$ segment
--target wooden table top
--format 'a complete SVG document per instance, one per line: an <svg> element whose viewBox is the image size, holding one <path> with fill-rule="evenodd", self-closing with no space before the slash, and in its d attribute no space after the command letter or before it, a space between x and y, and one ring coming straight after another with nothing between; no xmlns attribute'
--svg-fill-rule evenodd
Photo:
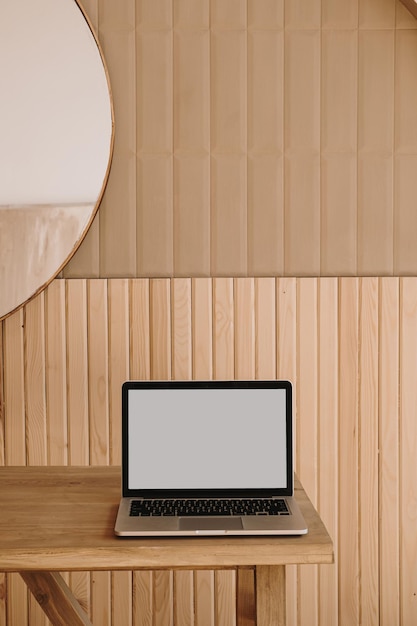
<svg viewBox="0 0 417 626"><path fill-rule="evenodd" d="M322 521L297 480L295 494L309 529L308 535L294 537L273 537L158 538L135 539L114 537L113 529L120 497L120 467L0 467L0 571L65 571L102 570L232 568L239 566L272 565L303 563L333 563L333 546Z"/></svg>

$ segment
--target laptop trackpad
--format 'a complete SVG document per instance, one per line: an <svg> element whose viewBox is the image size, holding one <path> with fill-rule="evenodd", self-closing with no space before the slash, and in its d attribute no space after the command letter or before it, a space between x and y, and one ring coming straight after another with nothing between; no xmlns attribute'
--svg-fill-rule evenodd
<svg viewBox="0 0 417 626"><path fill-rule="evenodd" d="M183 518L180 518L179 523L180 530L238 530L243 528L240 517L203 517L199 518L193 517L187 517Z"/></svg>

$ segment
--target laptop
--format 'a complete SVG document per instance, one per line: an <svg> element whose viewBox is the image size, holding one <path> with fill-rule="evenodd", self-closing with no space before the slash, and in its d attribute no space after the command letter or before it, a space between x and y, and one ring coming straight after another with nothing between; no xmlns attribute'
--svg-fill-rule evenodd
<svg viewBox="0 0 417 626"><path fill-rule="evenodd" d="M307 533L306 523L293 496L293 444L292 387L289 381L127 381L122 386L122 496L115 525L115 534L121 536L212 536L299 535Z"/></svg>

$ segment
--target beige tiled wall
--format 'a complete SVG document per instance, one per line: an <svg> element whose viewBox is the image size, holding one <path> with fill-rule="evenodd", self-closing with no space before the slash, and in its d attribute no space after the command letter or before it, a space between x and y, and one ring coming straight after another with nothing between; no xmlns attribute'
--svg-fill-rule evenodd
<svg viewBox="0 0 417 626"><path fill-rule="evenodd" d="M399 0L126 0L84 0L85 9L98 32L108 66L113 91L116 119L116 138L113 165L103 203L88 236L65 271L66 277L109 276L367 275L415 274L417 270L417 213L415 205L417 185L417 22Z"/></svg>

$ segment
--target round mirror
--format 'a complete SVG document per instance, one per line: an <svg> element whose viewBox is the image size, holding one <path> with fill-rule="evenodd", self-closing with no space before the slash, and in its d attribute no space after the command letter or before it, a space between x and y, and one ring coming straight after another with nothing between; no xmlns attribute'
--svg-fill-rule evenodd
<svg viewBox="0 0 417 626"><path fill-rule="evenodd" d="M75 0L1 0L0 7L0 319L15 310L45 287L59 272L73 254L87 232L103 194L109 171L112 153L114 132L113 111L108 77L99 46L85 15Z"/></svg>

